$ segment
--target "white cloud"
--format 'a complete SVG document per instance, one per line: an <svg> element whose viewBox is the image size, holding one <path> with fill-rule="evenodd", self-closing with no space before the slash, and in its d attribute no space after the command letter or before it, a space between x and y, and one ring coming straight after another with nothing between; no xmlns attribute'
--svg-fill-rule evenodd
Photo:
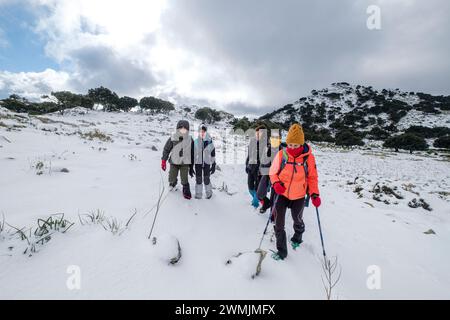
<svg viewBox="0 0 450 320"><path fill-rule="evenodd" d="M44 85L39 86L35 74L25 73L17 77L25 92L49 86L56 75L65 79L62 83L77 92L84 92L90 87L105 85L119 93L140 97L150 94L177 100L202 101L219 106L230 104L230 108L274 107L291 102L315 88L320 88L338 80L370 85L444 93L450 85L446 76L450 72L448 34L450 29L447 17L450 6L446 0L431 0L427 2L415 0L390 1L384 0L349 0L334 2L286 0L277 2L271 0L225 1L195 0L129 0L125 1L95 0L24 0L35 15L34 31L44 40L46 54L60 64L63 71L51 75L42 73ZM368 4L378 4L382 11L382 31L371 32L366 27L366 9ZM23 77L32 77L31 82L25 81Z"/></svg>
<svg viewBox="0 0 450 320"><path fill-rule="evenodd" d="M42 94L49 94L52 90L56 91L70 89L69 81L70 75L65 72L58 72L52 69L48 69L42 72L27 72L13 73L5 71L0 71L0 93L3 95L17 94L35 100L39 100Z"/></svg>

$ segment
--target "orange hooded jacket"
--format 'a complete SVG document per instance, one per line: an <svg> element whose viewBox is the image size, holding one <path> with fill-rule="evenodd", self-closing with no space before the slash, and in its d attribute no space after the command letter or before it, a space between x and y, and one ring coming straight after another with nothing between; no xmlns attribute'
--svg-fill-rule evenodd
<svg viewBox="0 0 450 320"><path fill-rule="evenodd" d="M310 146L306 144L308 151L295 158L287 152L282 150L278 152L274 159L270 169L269 174L272 185L277 182L281 182L286 188L286 192L282 195L291 200L295 200L303 198L308 194L310 195L315 194L319 195L318 181L318 177L315 159ZM283 169L280 172L281 165L283 160L284 154L288 154L288 158ZM308 174L306 178L305 173L305 169L303 165L305 157L307 157L306 162L308 170Z"/></svg>

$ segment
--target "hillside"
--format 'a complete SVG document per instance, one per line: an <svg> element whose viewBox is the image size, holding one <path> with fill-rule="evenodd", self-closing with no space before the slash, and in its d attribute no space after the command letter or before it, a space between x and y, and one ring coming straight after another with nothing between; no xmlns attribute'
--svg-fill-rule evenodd
<svg viewBox="0 0 450 320"><path fill-rule="evenodd" d="M369 140L384 140L391 136L406 132L410 132L430 140L428 144L432 145L435 138L450 135L450 96L434 96L422 93L404 92L398 90L385 90L377 91L372 88L358 85L351 85L344 82L334 84L330 87L322 90L313 90L311 94L259 118L260 121L270 121L286 129L293 122L300 122L309 133L310 139L314 141L328 141L332 142L340 131L349 130L362 138ZM435 130L422 129L422 127L431 128ZM423 131L428 131L425 135Z"/></svg>

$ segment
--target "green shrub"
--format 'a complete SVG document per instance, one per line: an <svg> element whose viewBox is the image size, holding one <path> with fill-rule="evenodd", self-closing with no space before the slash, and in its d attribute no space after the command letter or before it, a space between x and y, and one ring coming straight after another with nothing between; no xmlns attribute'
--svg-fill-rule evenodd
<svg viewBox="0 0 450 320"><path fill-rule="evenodd" d="M444 149L450 149L450 135L448 135L439 138L435 140L433 146L437 148Z"/></svg>
<svg viewBox="0 0 450 320"><path fill-rule="evenodd" d="M362 140L362 138L358 132L349 129L345 129L341 131L340 131L336 134L335 141L336 145L347 146L361 146L365 144Z"/></svg>
<svg viewBox="0 0 450 320"><path fill-rule="evenodd" d="M411 152L415 150L425 150L429 148L424 138L415 135L410 133L405 133L400 135L389 138L384 142L384 147L389 148L393 148L397 150L399 149L408 150Z"/></svg>

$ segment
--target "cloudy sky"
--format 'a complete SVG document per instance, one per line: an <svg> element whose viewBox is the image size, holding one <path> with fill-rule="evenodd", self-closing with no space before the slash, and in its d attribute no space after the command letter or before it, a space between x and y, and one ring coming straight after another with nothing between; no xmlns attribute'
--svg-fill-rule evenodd
<svg viewBox="0 0 450 320"><path fill-rule="evenodd" d="M89 88L103 85L122 95L138 97L154 95L181 103L195 103L223 108L237 114L261 114L294 101L313 90L329 86L333 82L344 81L383 88L395 88L450 95L450 1L446 0L318 0L312 1L290 0L78 0L0 0L0 98L16 93L34 98L54 90L70 90L84 94ZM372 4L380 7L381 29L372 31L367 27L368 9Z"/></svg>

